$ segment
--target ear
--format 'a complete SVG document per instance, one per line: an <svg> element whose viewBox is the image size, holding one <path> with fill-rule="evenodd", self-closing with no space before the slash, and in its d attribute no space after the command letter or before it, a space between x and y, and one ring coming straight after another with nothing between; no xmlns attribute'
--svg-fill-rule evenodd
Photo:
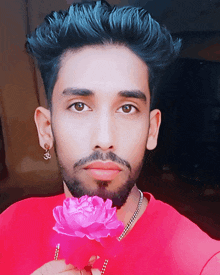
<svg viewBox="0 0 220 275"><path fill-rule="evenodd" d="M156 148L157 144L158 137L160 124L161 124L161 114L160 110L156 109L150 112L150 123L149 130L148 139L146 147L148 150L152 150Z"/></svg>
<svg viewBox="0 0 220 275"><path fill-rule="evenodd" d="M43 107L38 107L35 111L35 113L34 118L38 133L39 143L42 148L45 149L45 144L48 144L50 149L53 147L53 137L51 125L51 114L49 110Z"/></svg>

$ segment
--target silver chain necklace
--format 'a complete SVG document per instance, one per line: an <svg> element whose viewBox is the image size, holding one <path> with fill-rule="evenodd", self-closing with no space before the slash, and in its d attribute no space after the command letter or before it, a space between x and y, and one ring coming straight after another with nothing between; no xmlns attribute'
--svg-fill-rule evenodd
<svg viewBox="0 0 220 275"><path fill-rule="evenodd" d="M136 210L131 218L124 229L122 233L118 238L118 241L120 241L124 238L134 221L136 219L141 207L143 200L143 194L141 190L139 190L140 194L140 196L137 208L136 209ZM101 271L101 275L103 275L105 271L109 260L107 258L104 263Z"/></svg>

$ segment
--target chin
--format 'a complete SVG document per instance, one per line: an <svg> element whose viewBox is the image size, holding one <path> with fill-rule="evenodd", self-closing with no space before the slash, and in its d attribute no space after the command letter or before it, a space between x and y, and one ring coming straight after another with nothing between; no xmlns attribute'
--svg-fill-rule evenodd
<svg viewBox="0 0 220 275"><path fill-rule="evenodd" d="M120 187L118 188L114 191L109 191L108 189L109 181L97 181L97 188L94 190L89 189L84 186L83 182L77 179L71 179L64 178L64 181L72 196L79 198L85 195L92 196L98 196L105 200L108 199L112 200L113 204L113 207L115 207L119 209L125 204L130 193L135 184L135 181L131 180L126 182Z"/></svg>

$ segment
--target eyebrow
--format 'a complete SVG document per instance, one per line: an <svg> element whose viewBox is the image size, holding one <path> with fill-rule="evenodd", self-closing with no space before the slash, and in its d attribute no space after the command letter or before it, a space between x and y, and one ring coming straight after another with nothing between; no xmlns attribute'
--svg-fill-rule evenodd
<svg viewBox="0 0 220 275"><path fill-rule="evenodd" d="M146 95L142 92L139 90L123 90L125 91L121 91L117 94L121 97L128 98L134 98L139 99L145 102L147 101ZM73 95L78 96L82 96L86 97L93 96L95 95L93 91L86 89L81 89L67 88L63 91L62 95L66 95L68 96Z"/></svg>
<svg viewBox="0 0 220 275"><path fill-rule="evenodd" d="M90 96L94 96L94 92L90 91L92 90L84 89L77 89L71 88L67 88L63 91L62 95L70 95L83 96L87 97Z"/></svg>
<svg viewBox="0 0 220 275"><path fill-rule="evenodd" d="M134 98L139 99L145 102L147 101L146 95L142 92L139 90L133 90L129 91L125 90L126 91L121 91L119 92L119 96L127 98Z"/></svg>

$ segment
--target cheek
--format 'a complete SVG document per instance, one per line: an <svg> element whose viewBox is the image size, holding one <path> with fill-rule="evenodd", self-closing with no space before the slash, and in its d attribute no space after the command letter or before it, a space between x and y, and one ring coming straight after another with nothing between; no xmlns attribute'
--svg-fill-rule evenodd
<svg viewBox="0 0 220 275"><path fill-rule="evenodd" d="M124 133L123 137L124 137L121 141L121 145L125 152L127 152L127 159L134 163L133 165L139 165L143 158L146 150L146 147L148 135L149 126L147 128L148 122L144 122L146 123L139 123L141 124L136 123L133 127L134 128L128 128L131 130L125 130L124 128Z"/></svg>
<svg viewBox="0 0 220 275"><path fill-rule="evenodd" d="M57 152L59 155L59 157L66 158L68 162L68 160L78 159L81 158L85 151L89 152L88 148L89 146L88 138L90 130L90 129L89 125L84 124L80 123L82 124L73 123L67 120L68 119L65 120L61 118L62 119L56 120L54 119L55 122L52 124L53 128L54 140L55 138Z"/></svg>

